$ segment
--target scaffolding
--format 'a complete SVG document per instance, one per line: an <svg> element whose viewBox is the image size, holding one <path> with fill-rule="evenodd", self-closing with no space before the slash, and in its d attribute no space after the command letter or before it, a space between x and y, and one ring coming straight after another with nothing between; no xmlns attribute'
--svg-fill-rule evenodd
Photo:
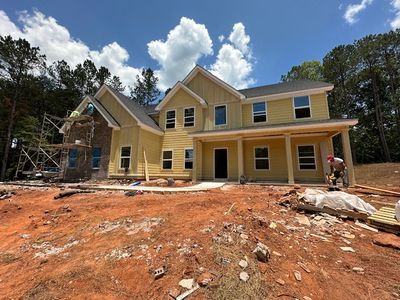
<svg viewBox="0 0 400 300"><path fill-rule="evenodd" d="M64 179L66 169L68 162L68 154L70 149L84 149L85 161L87 157L87 150L92 147L92 139L94 135L95 123L93 117L89 115L82 115L74 113L67 113L68 117L62 118L44 113L43 120L39 135L39 139L37 144L28 146L22 145L15 175L15 179L22 175L32 178L52 178L60 180ZM78 128L83 128L84 135L82 139L71 140L73 131Z"/></svg>

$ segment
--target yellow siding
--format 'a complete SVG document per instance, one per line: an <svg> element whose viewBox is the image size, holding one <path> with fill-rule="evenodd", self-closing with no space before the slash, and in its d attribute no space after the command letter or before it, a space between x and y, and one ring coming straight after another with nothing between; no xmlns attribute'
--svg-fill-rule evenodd
<svg viewBox="0 0 400 300"><path fill-rule="evenodd" d="M121 126L128 126L137 125L136 121L123 107L107 90L100 98L99 101L108 111L117 121Z"/></svg>
<svg viewBox="0 0 400 300"><path fill-rule="evenodd" d="M140 129L139 153L138 168L137 172L140 177L145 178L145 167L144 152L146 153L147 165L150 178L158 177L160 173L161 142L162 137L142 129Z"/></svg>
<svg viewBox="0 0 400 300"><path fill-rule="evenodd" d="M328 105L326 99L326 95L323 93L319 94L313 95L310 96L311 110L311 118L305 119L294 119L293 98L288 98L284 99L274 100L267 101L267 114L268 120L267 124L274 124L296 122L308 121L313 120L322 120L329 119L329 112ZM259 123L253 124L252 119L252 104L244 104L242 108L242 112L243 124L244 127L255 126L260 126L266 123Z"/></svg>
<svg viewBox="0 0 400 300"><path fill-rule="evenodd" d="M125 175L125 170L120 168L120 148L123 146L131 146L131 165L127 175L136 176L137 172L138 151L139 126L133 126L131 127L126 127L119 130L113 130L111 148L110 157L109 172L110 176L117 175Z"/></svg>
<svg viewBox="0 0 400 300"><path fill-rule="evenodd" d="M244 141L244 168L246 176L250 179L265 181L269 180L274 181L287 181L287 168L285 147L285 143L283 138L278 139L270 139L250 140ZM270 167L269 170L255 170L255 161L254 148L259 146L267 146L269 151L269 163Z"/></svg>
<svg viewBox="0 0 400 300"><path fill-rule="evenodd" d="M203 173L201 177L204 180L214 180L214 148L228 148L228 181L238 181L238 166L237 145L237 141L222 141L220 142L204 142L202 149L203 154L202 163L202 167Z"/></svg>
<svg viewBox="0 0 400 300"><path fill-rule="evenodd" d="M173 97L160 112L159 117L161 129L162 128L166 130L161 142L161 150L159 158L160 171L160 175L164 177L185 178L190 179L192 176L192 170L184 170L184 149L193 148L193 139L187 136L188 132L199 131L202 129L202 108L198 101L192 97L192 96L181 89ZM183 116L183 111L185 107L195 107L195 126L187 128L183 127L184 123ZM162 170L162 150L173 150L173 170ZM176 109L176 118L175 129L165 129L165 115L166 111L170 109Z"/></svg>

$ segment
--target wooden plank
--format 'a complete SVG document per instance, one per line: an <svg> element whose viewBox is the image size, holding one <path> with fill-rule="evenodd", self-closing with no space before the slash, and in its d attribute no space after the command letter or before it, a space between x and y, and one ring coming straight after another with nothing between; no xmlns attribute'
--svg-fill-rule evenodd
<svg viewBox="0 0 400 300"><path fill-rule="evenodd" d="M396 225L398 222L395 220L394 219L380 216L372 216L368 218L374 220L379 221L383 220L382 221L390 222L394 225ZM400 227L400 224L398 224L399 225Z"/></svg>
<svg viewBox="0 0 400 300"><path fill-rule="evenodd" d="M145 149L143 149L144 160L145 164L145 179L147 183L149 180L148 165L146 155Z"/></svg>
<svg viewBox="0 0 400 300"><path fill-rule="evenodd" d="M367 186L357 184L353 185L356 187L372 190L386 193L394 195L400 197L400 193L398 192L393 191L389 190L380 189L378 188Z"/></svg>
<svg viewBox="0 0 400 300"><path fill-rule="evenodd" d="M392 218L394 218L394 214L392 213L384 212L380 211L374 214L376 215L380 215Z"/></svg>
<svg viewBox="0 0 400 300"><path fill-rule="evenodd" d="M379 210L381 211L385 211L395 214L395 209L391 207L383 207Z"/></svg>

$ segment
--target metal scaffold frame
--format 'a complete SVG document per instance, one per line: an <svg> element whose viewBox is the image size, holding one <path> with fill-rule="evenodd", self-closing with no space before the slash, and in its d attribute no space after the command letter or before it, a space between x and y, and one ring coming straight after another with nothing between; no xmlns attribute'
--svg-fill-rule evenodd
<svg viewBox="0 0 400 300"><path fill-rule="evenodd" d="M86 115L78 115L68 114L70 117L62 118L44 113L38 144L31 146L22 145L18 163L15 175L16 179L21 174L33 177L53 177L59 179L64 179L66 166L67 166L69 149L76 148L85 149L85 160L87 156L86 150L91 148L91 141L94 135L95 123L92 116ZM83 142L79 140L72 142L70 140L72 128L81 128L86 127L86 133Z"/></svg>

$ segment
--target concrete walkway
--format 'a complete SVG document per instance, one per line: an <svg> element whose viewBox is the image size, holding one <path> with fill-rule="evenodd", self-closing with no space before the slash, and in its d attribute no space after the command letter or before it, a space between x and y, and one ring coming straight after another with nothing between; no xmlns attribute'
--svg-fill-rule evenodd
<svg viewBox="0 0 400 300"><path fill-rule="evenodd" d="M136 185L138 186L109 185L85 184L67 185L68 188L86 189L101 190L110 190L131 191L135 191L140 190L145 192L162 193L178 193L197 192L206 191L217 188L220 188L226 183L222 182L203 182L191 186L181 187L169 187L147 186Z"/></svg>

